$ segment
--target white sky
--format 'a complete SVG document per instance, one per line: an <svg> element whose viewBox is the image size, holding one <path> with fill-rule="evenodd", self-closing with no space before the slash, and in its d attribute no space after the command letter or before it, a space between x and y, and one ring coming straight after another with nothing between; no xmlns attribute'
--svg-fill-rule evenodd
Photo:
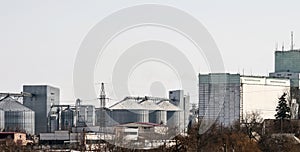
<svg viewBox="0 0 300 152"><path fill-rule="evenodd" d="M300 1L294 0L286 1L264 0L266 1L254 0L246 2L235 0L219 1L211 0L207 2L170 0L166 1L132 0L106 1L77 1L73 0L67 1L45 1L35 0L20 1L10 0L8 1L0 0L0 48L1 54L0 64L1 68L0 83L0 92L21 92L23 84L48 84L60 87L61 91L61 102L66 103L74 103L75 99L73 92L73 68L76 55L82 40L92 27L102 19L111 13L127 7L139 4L150 3L166 4L184 10L198 19L207 29L211 33L221 52L227 73L228 72L236 73L241 72L244 68L245 74L262 75L266 75L274 69L273 54L275 47L277 41L280 49L283 41L286 49L290 47L290 31L294 31L296 48L300 47ZM195 96L193 100L197 100L196 95Z"/></svg>

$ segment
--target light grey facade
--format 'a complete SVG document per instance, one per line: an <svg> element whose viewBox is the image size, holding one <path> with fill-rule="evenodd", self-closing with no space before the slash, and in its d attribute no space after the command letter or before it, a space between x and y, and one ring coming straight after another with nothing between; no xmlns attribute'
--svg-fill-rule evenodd
<svg viewBox="0 0 300 152"><path fill-rule="evenodd" d="M236 121L240 120L240 74L216 73L210 74L199 74L199 117L206 121L210 121L212 122L216 121L225 126L232 125Z"/></svg>
<svg viewBox="0 0 300 152"><path fill-rule="evenodd" d="M299 87L299 81L300 75L299 73L289 72L275 72L273 73L269 73L270 78L271 77L278 78L286 78L290 79L291 83L290 82L291 87ZM300 61L300 58L299 59Z"/></svg>
<svg viewBox="0 0 300 152"><path fill-rule="evenodd" d="M35 123L35 133L38 134L42 132L48 132L50 127L48 121L48 116L50 112L51 106L52 105L59 105L60 103L59 96L60 98L60 91L58 88L47 85L24 85L23 88L23 92L27 92L32 94L32 97L27 97L26 95L23 99L23 104L31 109L35 112ZM52 111L56 111L56 108L52 108Z"/></svg>
<svg viewBox="0 0 300 152"><path fill-rule="evenodd" d="M87 126L94 126L95 124L95 106L93 105L79 105L78 110L79 108L79 114L78 118L79 123L82 123L86 125Z"/></svg>
<svg viewBox="0 0 300 152"><path fill-rule="evenodd" d="M181 109L181 111L179 113L179 129L182 130L187 131L187 129L189 121L189 101L189 96L185 95L183 90L175 90L173 91L169 91L169 98L172 102L175 105Z"/></svg>

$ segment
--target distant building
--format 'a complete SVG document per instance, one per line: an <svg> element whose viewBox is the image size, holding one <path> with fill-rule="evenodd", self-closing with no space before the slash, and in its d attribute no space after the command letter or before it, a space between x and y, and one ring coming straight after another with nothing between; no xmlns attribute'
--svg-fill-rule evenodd
<svg viewBox="0 0 300 152"><path fill-rule="evenodd" d="M3 98L0 101L0 108L3 112L4 110L4 119L1 119L3 118L3 114L0 121L4 122L4 127L5 131L9 131L14 132L18 131L19 132L25 132L33 135L35 132L35 112L27 107L23 105L16 100L8 96Z"/></svg>
<svg viewBox="0 0 300 152"><path fill-rule="evenodd" d="M299 81L300 77L300 50L290 50L288 51L275 51L275 72L270 73L269 75L270 77L285 78L289 78L291 81L290 92L289 96L291 97L290 107L294 109L297 109L297 113L292 114L292 118L296 119L300 119L300 111L299 107L300 99L300 89L299 91L300 83Z"/></svg>
<svg viewBox="0 0 300 152"><path fill-rule="evenodd" d="M299 84L300 73L288 72L272 72L274 73L269 73L269 77L280 78L287 78L291 80L291 87L296 87L297 89L300 85Z"/></svg>
<svg viewBox="0 0 300 152"><path fill-rule="evenodd" d="M190 108L189 104L190 105L189 97L188 95L184 95L184 91L182 90L177 90L173 91L169 91L169 98L172 102L175 105L181 109L183 110L181 111L180 112L180 122L184 122L179 124L181 125L179 126L180 130L188 131L187 130L188 124L189 122Z"/></svg>
<svg viewBox="0 0 300 152"><path fill-rule="evenodd" d="M117 138L121 138L124 140L138 140L139 138L141 139L150 140L148 139L156 140L161 140L162 136L163 135L167 134L168 129L167 126L153 123L136 122L134 123L130 123L118 125L114 127L116 136Z"/></svg>
<svg viewBox="0 0 300 152"><path fill-rule="evenodd" d="M95 125L98 126L104 127L109 126L111 126L110 117L109 115L110 111L108 108L102 107L104 108L100 107L102 108L95 108L95 118L96 120Z"/></svg>
<svg viewBox="0 0 300 152"><path fill-rule="evenodd" d="M79 105L78 110L79 110L78 113L79 114L78 117L78 123L83 124L87 126L95 126L95 106L93 105ZM78 126L83 126L81 125L80 125Z"/></svg>
<svg viewBox="0 0 300 152"><path fill-rule="evenodd" d="M182 108L190 109L185 106L184 102L188 102L188 98L184 99L184 95L180 96L174 96L174 101L169 99L152 97L127 97L123 100L109 107L110 111L109 113L111 120L112 124L122 124L138 122L151 123L166 125L176 131L180 132L184 131L184 113ZM179 99L177 102L177 98Z"/></svg>
<svg viewBox="0 0 300 152"><path fill-rule="evenodd" d="M16 132L0 132L0 144L4 144L5 143L7 145L11 145L15 144L13 145L23 146L28 144L32 144L32 141L27 140L26 137L26 133Z"/></svg>
<svg viewBox="0 0 300 152"><path fill-rule="evenodd" d="M289 92L290 90L290 79L286 78L274 78L270 77L252 76L241 76L241 102L243 114L244 115L248 112L256 111L261 113L261 116L265 119L273 119L276 112L275 110L278 104L278 98L285 92Z"/></svg>
<svg viewBox="0 0 300 152"><path fill-rule="evenodd" d="M216 73L211 74L199 74L199 117L208 121L217 121L223 125L227 126L231 124L240 119L240 74Z"/></svg>
<svg viewBox="0 0 300 152"><path fill-rule="evenodd" d="M276 73L281 72L285 72L300 73L300 50L292 50L288 51L275 51L275 71Z"/></svg>
<svg viewBox="0 0 300 152"><path fill-rule="evenodd" d="M273 118L276 112L275 110L278 103L278 99L284 92L288 92L290 89L290 79L286 78L274 78L270 77L250 76L241 76L238 74L218 73L212 74L199 74L199 114L200 118L204 118L212 121L216 120L220 123L224 125L232 125L236 121L243 121L246 113L259 112L264 119L268 119Z"/></svg>
<svg viewBox="0 0 300 152"><path fill-rule="evenodd" d="M47 85L24 85L23 88L23 92L27 92L32 94L32 97L25 96L23 99L23 104L31 109L35 112L35 123L35 133L38 134L42 132L46 132L49 131L50 127L50 123L48 123L48 116L50 112L51 106L52 105L59 105L60 103L59 96L60 98L60 90L57 88ZM56 111L56 108L52 108L53 111Z"/></svg>

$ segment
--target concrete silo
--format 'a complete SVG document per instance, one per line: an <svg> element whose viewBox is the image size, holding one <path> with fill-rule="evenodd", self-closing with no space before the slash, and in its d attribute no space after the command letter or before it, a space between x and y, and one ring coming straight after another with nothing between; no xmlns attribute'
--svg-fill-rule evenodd
<svg viewBox="0 0 300 152"><path fill-rule="evenodd" d="M182 110L168 101L169 100L163 100L157 103L161 108L163 108L163 112L162 110L161 113L162 119L166 119L166 125L170 127L172 129L180 129L180 113Z"/></svg>
<svg viewBox="0 0 300 152"><path fill-rule="evenodd" d="M149 114L147 109L145 109L145 107L138 103L139 100L130 97L126 97L125 99L113 105L109 108L111 110L110 114L112 119L117 122L121 124L133 122L149 122Z"/></svg>
<svg viewBox="0 0 300 152"><path fill-rule="evenodd" d="M71 110L73 109L68 108L64 110L61 113L61 129L64 130L69 130L74 126L75 122L75 111Z"/></svg>

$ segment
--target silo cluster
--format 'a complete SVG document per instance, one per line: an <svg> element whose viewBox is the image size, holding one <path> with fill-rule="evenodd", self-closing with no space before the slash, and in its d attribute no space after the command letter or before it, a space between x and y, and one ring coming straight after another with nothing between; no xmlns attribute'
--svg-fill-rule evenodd
<svg viewBox="0 0 300 152"><path fill-rule="evenodd" d="M142 98L126 97L125 99L113 105L109 108L110 110L110 117L116 122L120 124L122 124L134 122L147 122L159 124L166 125L179 128L177 127L183 122L180 122L180 112L183 110L178 107L171 103L173 102L168 99L162 99L146 98L148 97Z"/></svg>

